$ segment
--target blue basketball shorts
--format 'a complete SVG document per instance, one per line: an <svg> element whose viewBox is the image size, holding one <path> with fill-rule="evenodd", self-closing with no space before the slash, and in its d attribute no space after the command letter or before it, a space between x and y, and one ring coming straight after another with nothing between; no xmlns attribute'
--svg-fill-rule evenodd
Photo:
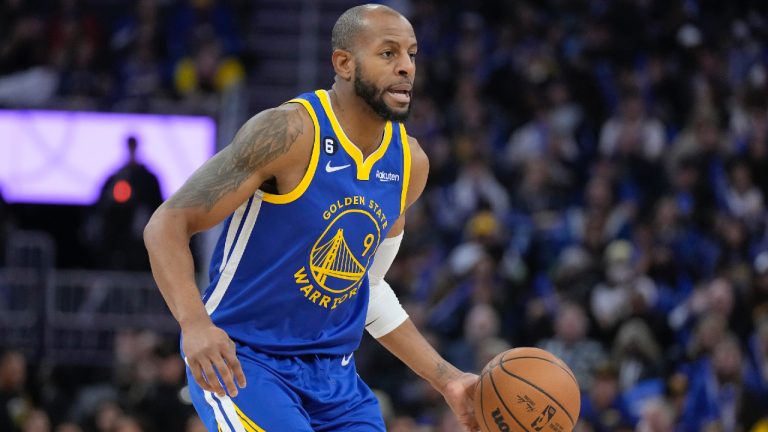
<svg viewBox="0 0 768 432"><path fill-rule="evenodd" d="M293 431L297 432L328 431L386 431L378 402L370 389L357 374L352 356L318 356L276 357L261 353L238 344L237 354L247 380L247 388L240 389L236 397L220 397L213 393L203 390L195 381L187 366L187 376L191 398L198 414L209 431L234 432L272 432Z"/></svg>

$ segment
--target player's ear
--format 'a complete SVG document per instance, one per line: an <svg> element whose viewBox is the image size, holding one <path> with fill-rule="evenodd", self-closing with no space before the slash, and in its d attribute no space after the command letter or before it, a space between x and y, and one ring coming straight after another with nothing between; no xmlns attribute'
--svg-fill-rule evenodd
<svg viewBox="0 0 768 432"><path fill-rule="evenodd" d="M332 61L335 73L340 77L347 81L352 80L354 68L354 59L352 53L349 51L341 49L335 49L332 54Z"/></svg>

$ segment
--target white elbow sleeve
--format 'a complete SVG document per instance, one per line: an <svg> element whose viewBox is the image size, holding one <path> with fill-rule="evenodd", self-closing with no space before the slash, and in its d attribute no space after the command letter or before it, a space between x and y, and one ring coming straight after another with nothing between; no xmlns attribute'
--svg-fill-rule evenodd
<svg viewBox="0 0 768 432"><path fill-rule="evenodd" d="M399 248L403 235L401 234L395 237L385 239L379 246L369 271L370 296L366 319L366 330L375 338L382 337L396 328L407 319L408 315L402 307L390 285L384 280L384 276L394 260Z"/></svg>

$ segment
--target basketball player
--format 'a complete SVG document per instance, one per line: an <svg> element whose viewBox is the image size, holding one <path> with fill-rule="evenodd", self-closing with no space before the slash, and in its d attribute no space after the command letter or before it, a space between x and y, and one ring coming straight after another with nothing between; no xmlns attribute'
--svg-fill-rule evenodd
<svg viewBox="0 0 768 432"><path fill-rule="evenodd" d="M366 328L380 343L439 391L466 430L477 430L470 399L478 376L461 372L441 358L416 329L383 278L397 252L404 231L404 212L424 190L429 160L415 139L407 136L403 124L409 112L415 72L416 40L411 24L398 12L381 5L362 5L346 11L335 24L332 36L335 82L331 89L306 93L278 107L261 112L246 122L231 143L194 173L181 189L156 211L145 230L145 240L156 282L180 327L193 404L209 430L226 432L283 431L384 431L385 427L375 395L358 377L352 357ZM226 220L210 267L211 283L201 300L194 282L193 262L188 245L192 235Z"/></svg>

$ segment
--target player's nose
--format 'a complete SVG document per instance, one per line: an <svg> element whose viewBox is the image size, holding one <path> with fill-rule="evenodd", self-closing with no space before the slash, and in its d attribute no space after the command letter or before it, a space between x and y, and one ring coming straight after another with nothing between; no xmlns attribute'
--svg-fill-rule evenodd
<svg viewBox="0 0 768 432"><path fill-rule="evenodd" d="M396 65L396 73L401 76L413 77L415 70L415 64L413 58L407 53L404 55L399 56L399 60Z"/></svg>

